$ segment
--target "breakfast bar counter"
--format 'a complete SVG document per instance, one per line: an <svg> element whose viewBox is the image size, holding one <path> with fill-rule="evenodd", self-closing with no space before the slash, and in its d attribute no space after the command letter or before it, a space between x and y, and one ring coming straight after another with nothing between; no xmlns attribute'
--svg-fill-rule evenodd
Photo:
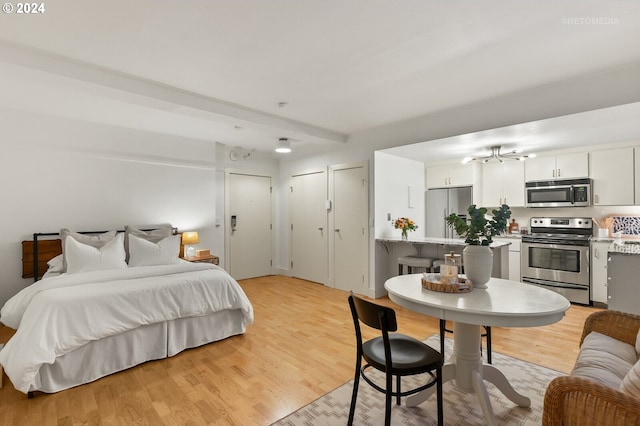
<svg viewBox="0 0 640 426"><path fill-rule="evenodd" d="M375 255L375 271L376 293L373 297L380 297L387 293L383 286L386 280L398 274L398 258L404 256L414 256L444 260L444 255L454 252L460 255L467 244L461 239L422 237L413 237L409 234L409 239L405 240L399 237L384 237L376 238ZM494 241L490 246L493 252L493 260L492 277L499 278L508 278L509 272L509 253L508 248L511 243L502 241Z"/></svg>
<svg viewBox="0 0 640 426"><path fill-rule="evenodd" d="M464 248L467 244L461 239L442 238L424 237L410 237L406 240L394 237L386 237L384 238L377 238L376 241L387 243L404 243L417 244L438 245ZM489 246L492 248L497 248L510 245L512 243L500 241L495 241Z"/></svg>

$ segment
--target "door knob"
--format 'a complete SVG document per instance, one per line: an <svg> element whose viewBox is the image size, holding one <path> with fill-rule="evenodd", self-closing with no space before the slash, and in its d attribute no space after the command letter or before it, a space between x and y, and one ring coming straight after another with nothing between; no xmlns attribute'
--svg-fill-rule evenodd
<svg viewBox="0 0 640 426"><path fill-rule="evenodd" d="M340 229L336 229L333 231L337 232L340 232Z"/></svg>
<svg viewBox="0 0 640 426"><path fill-rule="evenodd" d="M323 227L319 227L318 230L321 231L323 230Z"/></svg>

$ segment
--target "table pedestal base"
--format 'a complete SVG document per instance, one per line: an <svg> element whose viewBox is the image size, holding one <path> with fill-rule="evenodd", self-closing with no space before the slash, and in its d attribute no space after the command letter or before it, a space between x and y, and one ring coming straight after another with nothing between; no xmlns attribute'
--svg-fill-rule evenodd
<svg viewBox="0 0 640 426"><path fill-rule="evenodd" d="M461 323L454 323L454 353L442 369L443 383L456 379L456 385L466 391L476 393L480 403L487 425L497 425L484 380L488 381L493 384L510 400L521 407L530 407L531 400L517 392L511 385L503 373L493 366L482 363L480 348L481 340L481 326ZM405 404L411 407L416 406L424 402L436 391L433 387L419 393L408 397Z"/></svg>

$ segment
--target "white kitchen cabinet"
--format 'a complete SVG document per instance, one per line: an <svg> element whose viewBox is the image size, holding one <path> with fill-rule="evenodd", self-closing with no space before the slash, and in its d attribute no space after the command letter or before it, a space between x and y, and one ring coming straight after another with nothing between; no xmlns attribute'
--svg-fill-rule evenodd
<svg viewBox="0 0 640 426"><path fill-rule="evenodd" d="M524 162L520 161L505 160L505 163L488 163L482 165L482 205L496 207L506 203L511 207L522 207L525 205L524 186Z"/></svg>
<svg viewBox="0 0 640 426"><path fill-rule="evenodd" d="M474 184L474 168L477 167L473 164L466 164L456 163L454 164L436 166L430 166L426 168L426 172L427 188L438 188L452 186L465 186Z"/></svg>
<svg viewBox="0 0 640 426"><path fill-rule="evenodd" d="M633 205L634 203L634 166L634 150L631 146L623 148L592 151L589 156L590 166L590 176L593 180L593 205Z"/></svg>
<svg viewBox="0 0 640 426"><path fill-rule="evenodd" d="M590 297L592 302L597 306L607 305L607 289L608 281L607 268L608 248L611 244L611 242L603 241L593 241L591 244L591 292Z"/></svg>
<svg viewBox="0 0 640 426"><path fill-rule="evenodd" d="M525 163L525 180L528 181L572 178L583 178L589 176L589 164L588 159L589 155L586 151L579 153L565 154L553 156L543 156L527 159Z"/></svg>
<svg viewBox="0 0 640 426"><path fill-rule="evenodd" d="M502 242L511 243L508 247L509 269L508 279L515 281L521 281L521 239L517 237L494 237L493 240L495 241Z"/></svg>

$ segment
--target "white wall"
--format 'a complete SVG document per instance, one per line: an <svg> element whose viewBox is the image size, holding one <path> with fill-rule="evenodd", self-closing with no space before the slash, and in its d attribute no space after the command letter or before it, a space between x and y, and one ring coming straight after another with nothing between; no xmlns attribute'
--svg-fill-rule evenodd
<svg viewBox="0 0 640 426"><path fill-rule="evenodd" d="M224 244L224 199L220 191L224 186L223 168L270 173L274 176L275 228L274 266L286 272L289 256L287 187L291 174L332 165L365 161L374 166L374 151L387 148L627 103L640 101L640 63L566 82L550 85L432 115L356 133L350 137L347 143L313 147L281 160L278 167L271 156L255 154L233 163L228 159L229 148L209 142L157 134L5 109L0 109L0 170L2 218L6 229L0 236L0 304L30 281L21 279L21 258L20 241L30 238L33 232L57 231L61 226L74 229L115 228L130 224L169 222L183 230L198 230L201 236L200 247L221 255ZM370 295L384 294L373 270L375 254L374 235L375 167L370 166L370 260ZM220 227L215 227L216 216L220 219Z"/></svg>
<svg viewBox="0 0 640 426"><path fill-rule="evenodd" d="M214 159L214 145L210 143L94 124L4 109L0 111L0 152L0 194L3 230L0 234L0 305L32 281L21 279L21 241L31 239L34 232L56 232L63 226L77 231L121 229L128 224L151 224L168 222L182 230L198 230L201 248L218 247L214 234L214 219L216 215L216 193Z"/></svg>
<svg viewBox="0 0 640 426"><path fill-rule="evenodd" d="M231 161L229 153L233 148L211 142L102 125L64 118L0 108L0 183L0 199L4 229L0 236L0 307L10 297L33 281L21 278L21 240L31 240L33 232L56 232L63 226L77 231L123 229L125 225L142 225L168 222L182 230L197 230L201 241L196 247L210 249L224 263L225 216L224 211L224 169L232 169L237 171L272 175L277 180L278 172L277 161L269 154L241 151L238 161ZM274 232L275 242L279 235L276 227ZM274 205L280 201L274 196Z"/></svg>
<svg viewBox="0 0 640 426"><path fill-rule="evenodd" d="M279 211L281 192L278 187L279 172L277 159L269 153L244 150L234 147L230 147L220 143L216 143L216 192L217 196L216 203L215 232L215 254L219 256L221 268L226 266L225 242L228 237L227 233L230 228L230 219L226 213L225 204L225 171L265 176L271 176L274 189L272 194L273 240L272 254L274 261L274 269L277 270L277 248L282 234L278 231L280 222ZM232 161L230 154L232 151L237 154Z"/></svg>
<svg viewBox="0 0 640 426"><path fill-rule="evenodd" d="M289 218L288 188L290 184L290 177L293 175L321 169L326 169L328 166L368 161L369 165L370 183L372 179L373 152L362 146L336 143L329 146L318 146L314 148L314 154L301 156L295 154L280 158L279 175L277 181L276 190L278 199L277 206L277 219L280 232L277 241L275 264L280 273L287 274L289 270L289 245L290 241L288 228ZM369 203L370 203L369 235L373 236L373 190L373 185L370 185Z"/></svg>
<svg viewBox="0 0 640 426"><path fill-rule="evenodd" d="M424 183L425 179L425 172L424 163L418 161L410 160L376 151L375 156L374 216L375 238L400 237L400 231L393 228L393 222L388 220L388 214L392 220L402 217L408 217L415 221L418 226L417 230L412 233L415 237L425 237ZM411 200L408 199L411 190ZM410 188L409 183L413 183Z"/></svg>
<svg viewBox="0 0 640 426"><path fill-rule="evenodd" d="M378 184L375 179L374 151L383 149L517 124L640 101L640 63L532 89L431 115L358 132L350 136L347 144L337 144L327 147L318 147L291 155L280 163L281 184L287 181L291 173L346 162L368 161L370 173L370 274L369 290L370 296L377 297L384 295L383 281L376 278L375 269L376 255L374 214L375 208L374 187ZM281 264L285 264L281 259L288 259L288 240L282 236L278 248ZM288 203L287 198L282 198L282 203ZM288 206L281 211L288 212Z"/></svg>

